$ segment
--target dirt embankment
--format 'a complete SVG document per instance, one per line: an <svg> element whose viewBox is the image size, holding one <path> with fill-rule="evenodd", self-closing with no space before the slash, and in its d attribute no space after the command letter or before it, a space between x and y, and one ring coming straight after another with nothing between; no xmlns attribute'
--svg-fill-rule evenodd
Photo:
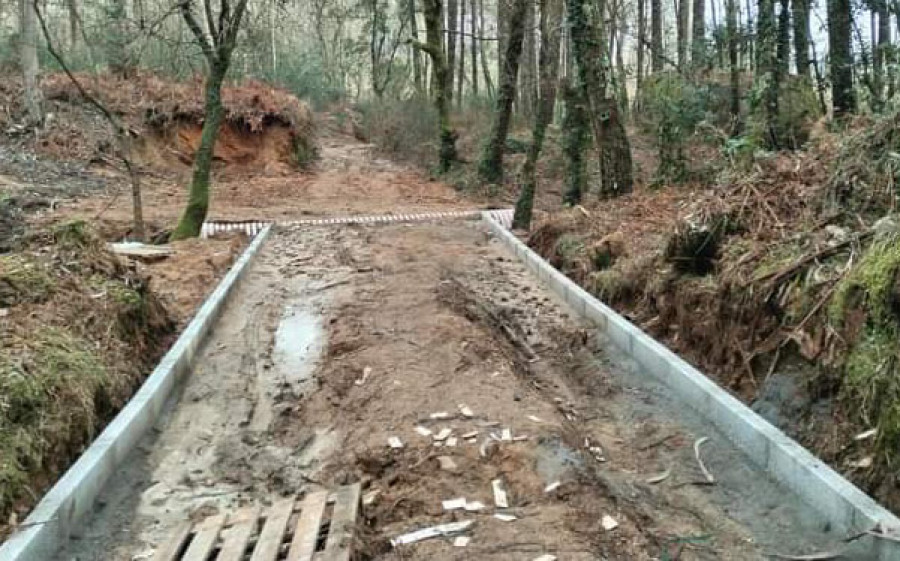
<svg viewBox="0 0 900 561"><path fill-rule="evenodd" d="M0 528L4 533L23 519L29 509L129 398L169 342L175 326L159 300L149 288L148 279L106 251L103 244L81 221L27 234L14 251L0 255L0 445Z"/></svg>
<svg viewBox="0 0 900 561"><path fill-rule="evenodd" d="M174 82L143 72L124 80L114 75L78 73L76 77L88 93L121 119L129 130L134 146L134 157L138 164L154 170L168 171L172 167L190 166L198 144L204 117L203 82L198 78L185 82ZM251 81L237 86L224 87L222 93L225 117L214 156L220 165L235 171L248 170L284 170L307 167L316 157L318 150L315 122L307 105L286 91ZM48 120L44 126L31 134L15 125L20 93L17 80L9 80L0 90L0 96L11 108L0 124L11 138L24 135L25 145L41 155L62 159L116 165L115 144L107 123L81 95L77 88L66 75L59 73L46 76L40 83L47 101Z"/></svg>
<svg viewBox="0 0 900 561"><path fill-rule="evenodd" d="M891 136L897 123L887 119L855 125L841 140L825 134L807 151L774 155L755 161L750 168L722 170L719 184L709 189L695 184L640 190L626 197L553 213L539 223L530 238L531 245L568 275L718 379L724 385L893 510L900 510L900 483L892 466L899 448L897 367L900 351L893 341L900 325L900 288L900 258L891 248L896 246L897 220L891 217L892 177L885 147L896 145Z"/></svg>

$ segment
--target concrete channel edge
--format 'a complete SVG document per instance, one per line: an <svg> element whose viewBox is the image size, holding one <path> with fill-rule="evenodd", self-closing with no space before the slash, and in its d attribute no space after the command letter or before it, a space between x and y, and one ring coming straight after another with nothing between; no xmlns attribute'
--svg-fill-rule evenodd
<svg viewBox="0 0 900 561"><path fill-rule="evenodd" d="M0 561L47 561L66 543L71 534L91 511L106 482L157 420L178 382L185 377L192 367L195 356L223 309L231 294L271 231L271 226L264 226L203 304L195 316L132 398L77 460L44 496L19 529L0 548Z"/></svg>
<svg viewBox="0 0 900 561"><path fill-rule="evenodd" d="M834 531L850 536L875 529L894 538L865 537L866 559L900 560L900 523L899 519L795 441L765 420L698 370L590 294L547 262L520 240L508 229L510 217L489 211L482 214L491 231L525 264L531 272L579 314L594 323L613 343L634 360L642 368L675 392L680 399L710 421L755 463L774 479L792 491L830 522Z"/></svg>

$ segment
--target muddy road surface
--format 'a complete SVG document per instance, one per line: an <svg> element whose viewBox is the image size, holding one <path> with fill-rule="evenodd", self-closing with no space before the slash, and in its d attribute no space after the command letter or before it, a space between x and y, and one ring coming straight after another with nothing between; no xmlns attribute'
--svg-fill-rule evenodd
<svg viewBox="0 0 900 561"><path fill-rule="evenodd" d="M835 545L826 525L787 491L774 485L719 434L644 378L541 285L478 222L461 220L441 223L278 229L266 243L201 352L197 366L154 430L110 483L92 520L57 558L68 561L148 559L182 521L359 481L363 487L363 503L354 542L357 559L470 559L529 560L552 554L561 560L618 559L765 559L768 552L807 553ZM389 540L426 526L471 519L463 541L444 536L394 548ZM695 456L695 442L703 438L699 456L715 483L709 482ZM508 506L498 506L493 482L505 492Z"/></svg>

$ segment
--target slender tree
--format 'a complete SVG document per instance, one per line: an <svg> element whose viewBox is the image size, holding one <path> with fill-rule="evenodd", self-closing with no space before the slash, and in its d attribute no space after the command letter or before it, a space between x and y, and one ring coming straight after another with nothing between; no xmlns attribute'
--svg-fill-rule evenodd
<svg viewBox="0 0 900 561"><path fill-rule="evenodd" d="M113 114L97 97L89 92L71 70L66 60L54 44L52 35L42 14L39 7L40 0L32 0L34 13L40 25L48 52L78 91L82 98L95 108L111 127L116 143L116 153L125 168L131 184L133 213L132 232L132 238L138 241L143 241L145 237L140 176L132 160L132 143L130 134L119 117Z"/></svg>
<svg viewBox="0 0 900 561"><path fill-rule="evenodd" d="M789 68L791 44L790 40L791 24L791 13L789 5L789 0L779 0L779 10L777 34L776 55L776 70L779 82L783 82L788 73Z"/></svg>
<svg viewBox="0 0 900 561"><path fill-rule="evenodd" d="M705 22L705 8L706 0L693 0L692 29L692 63L693 67L698 68L706 62Z"/></svg>
<svg viewBox="0 0 900 561"><path fill-rule="evenodd" d="M733 128L733 132L736 133L740 131L740 69L738 58L738 41L739 43L737 18L738 6L738 0L725 0L726 4L726 28L728 47L729 69L730 97L730 110L732 118Z"/></svg>
<svg viewBox="0 0 900 561"><path fill-rule="evenodd" d="M523 53L521 59L519 78L520 82L518 101L518 109L522 115L532 118L536 110L537 96L537 78L536 39L537 27L535 23L535 11L534 0L526 0L526 17L524 31Z"/></svg>
<svg viewBox="0 0 900 561"><path fill-rule="evenodd" d="M516 0L511 7L507 28L509 32L506 43L506 51L502 53L501 73L499 79L498 92L491 131L478 166L479 175L485 182L499 182L503 176L503 161L512 108L516 93L516 81L524 38L524 25L528 0Z"/></svg>
<svg viewBox="0 0 900 561"><path fill-rule="evenodd" d="M618 114L618 105L616 99L607 95L608 70L605 62L609 60L608 53L603 53L604 43L598 35L596 20L606 11L602 3L596 7L597 15L593 17L585 10L586 0L567 0L568 16L574 54L578 70L579 87L587 108L590 122L600 159L601 181L601 196L612 197L631 192L633 188L632 161L630 145L624 126Z"/></svg>
<svg viewBox="0 0 900 561"><path fill-rule="evenodd" d="M224 119L224 109L221 97L222 85L231 63L233 52L236 46L238 32L246 10L247 0L237 0L237 4L232 7L230 0L220 0L218 22L209 3L213 0L206 0L205 8L206 24L211 34L205 34L194 13L193 0L180 0L179 9L184 20L200 47L208 66L204 92L205 114L200 143L194 158L192 178L187 205L172 236L174 240L198 236L208 211L211 167L219 129Z"/></svg>
<svg viewBox="0 0 900 561"><path fill-rule="evenodd" d="M646 4L645 0L637 0L637 29L636 56L636 68L635 91L634 101L635 107L635 111L640 110L637 106L641 97L644 76L645 64L644 58L645 54L647 38L646 29Z"/></svg>
<svg viewBox="0 0 900 561"><path fill-rule="evenodd" d="M471 74L472 94L475 99L479 94L478 76L479 72L478 65L478 45L479 37L477 17L477 4L476 0L471 0L471 23L470 27L472 35L471 42Z"/></svg>
<svg viewBox="0 0 900 561"><path fill-rule="evenodd" d="M677 62L680 69L686 68L687 61L688 27L690 0L674 0L676 12L676 40Z"/></svg>
<svg viewBox="0 0 900 561"><path fill-rule="evenodd" d="M23 78L23 100L29 125L38 126L42 124L44 117L42 109L42 94L38 83L39 63L37 52L37 31L35 10L31 0L20 0L20 42L19 46L20 54L20 62Z"/></svg>
<svg viewBox="0 0 900 561"><path fill-rule="evenodd" d="M465 31L466 9L467 5L466 0L460 0L459 5L460 9L459 26L460 35L459 42L459 70L457 84L457 105L461 108L463 99L463 91L465 79L465 67L466 49L465 40L466 36Z"/></svg>
<svg viewBox="0 0 900 561"><path fill-rule="evenodd" d="M428 54L432 62L433 80L433 97L439 120L440 149L439 154L439 173L446 173L457 159L456 142L457 134L452 127L450 120L449 105L450 101L449 90L451 86L446 74L453 72L446 59L443 43L443 28L442 23L443 9L441 0L423 0L423 11L426 27L426 43L421 43L410 40L411 44Z"/></svg>
<svg viewBox="0 0 900 561"><path fill-rule="evenodd" d="M855 111L855 97L853 89L853 75L851 37L852 17L850 0L828 0L828 33L830 52L829 58L832 87L832 105L834 116L838 118Z"/></svg>
<svg viewBox="0 0 900 561"><path fill-rule="evenodd" d="M663 37L663 23L662 0L650 0L651 6L651 67L653 73L661 72L664 66Z"/></svg>
<svg viewBox="0 0 900 561"><path fill-rule="evenodd" d="M801 76L809 77L810 71L810 62L809 47L810 43L809 32L810 0L791 0L792 16L793 37L795 60L798 74Z"/></svg>
<svg viewBox="0 0 900 561"><path fill-rule="evenodd" d="M541 43L538 63L540 76L540 96L536 113L534 119L532 139L523 168L523 187L516 205L513 223L513 227L526 229L530 226L537 180L536 175L537 162L541 152L547 127L552 119L556 96L563 3L563 0L542 0L540 7L540 19Z"/></svg>
<svg viewBox="0 0 900 561"><path fill-rule="evenodd" d="M415 90L420 94L424 92L424 82L423 78L424 74L419 50L410 44L410 56L412 60ZM418 42L418 27L417 14L415 4L415 0L407 0L407 13L408 23L412 40Z"/></svg>
<svg viewBox="0 0 900 561"><path fill-rule="evenodd" d="M888 9L886 0L874 0L875 4L875 12L877 19L877 43L874 49L874 66L875 86L877 93L877 101L879 108L884 106L885 87L886 83L891 81L887 77L887 60L891 51L890 22L890 13ZM873 37L873 43L875 43L874 35Z"/></svg>
<svg viewBox="0 0 900 561"><path fill-rule="evenodd" d="M777 70L776 48L777 38L777 27L775 22L774 5L774 0L758 0L758 21L756 55L757 79L760 85L765 123L765 139L770 148L775 148L779 147L779 134L777 126L778 112L778 96L779 74Z"/></svg>
<svg viewBox="0 0 900 561"><path fill-rule="evenodd" d="M447 100L452 103L454 91L454 77L456 58L457 32L458 16L458 2L461 0L447 0L446 14L447 28L446 55L448 71L445 76L448 81Z"/></svg>

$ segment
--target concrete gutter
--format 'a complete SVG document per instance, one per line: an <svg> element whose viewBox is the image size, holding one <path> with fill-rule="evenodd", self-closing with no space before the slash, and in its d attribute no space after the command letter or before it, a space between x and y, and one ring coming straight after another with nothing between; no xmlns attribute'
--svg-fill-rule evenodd
<svg viewBox="0 0 900 561"><path fill-rule="evenodd" d="M830 522L832 532L849 536L875 529L893 536L894 540L868 536L858 539L853 551L865 559L900 560L900 520L796 442L761 417L684 360L598 300L545 261L507 229L511 221L511 211L488 211L482 215L491 230L525 265L528 269L579 314L592 322L619 348L637 362L643 373L649 373L672 390L680 399L707 419L753 462L769 474L772 478L792 491Z"/></svg>
<svg viewBox="0 0 900 561"><path fill-rule="evenodd" d="M196 315L134 396L75 463L47 493L21 526L0 548L0 561L45 561L53 557L69 538L72 532L92 510L95 502L108 479L129 455L131 451L157 420L176 385L190 372L196 354L223 309L230 295L271 231L271 227L267 226L261 230L214 291L206 300Z"/></svg>

